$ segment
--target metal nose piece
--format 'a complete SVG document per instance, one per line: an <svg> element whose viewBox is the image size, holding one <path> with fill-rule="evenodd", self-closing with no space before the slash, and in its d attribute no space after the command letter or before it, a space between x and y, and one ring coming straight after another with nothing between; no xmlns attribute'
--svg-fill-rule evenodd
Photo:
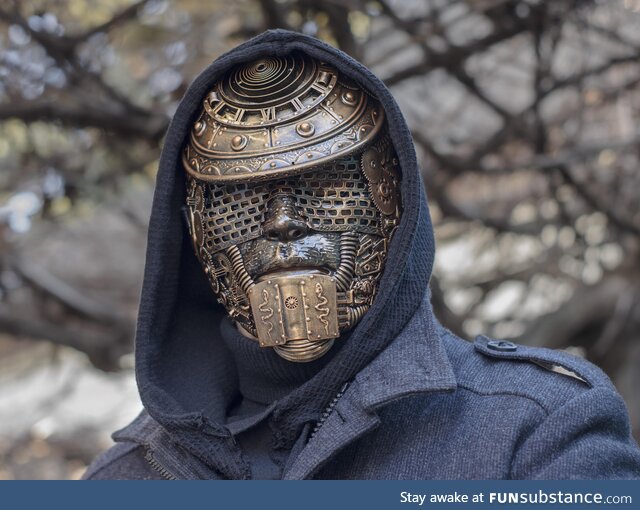
<svg viewBox="0 0 640 510"><path fill-rule="evenodd" d="M265 236L270 240L277 240L283 242L292 241L304 237L308 231L308 226L302 219L296 210L294 197L285 195L277 195L268 201L263 229Z"/></svg>

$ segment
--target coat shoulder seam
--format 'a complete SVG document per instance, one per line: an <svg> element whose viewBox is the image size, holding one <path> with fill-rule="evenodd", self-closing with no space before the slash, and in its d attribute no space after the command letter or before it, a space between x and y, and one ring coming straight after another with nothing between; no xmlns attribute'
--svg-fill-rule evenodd
<svg viewBox="0 0 640 510"><path fill-rule="evenodd" d="M464 389L480 396L509 396L522 398L531 401L544 411L546 417L547 416L552 413L543 403L531 396L526 394L512 391L482 391L476 388L462 384L458 383L458 389Z"/></svg>

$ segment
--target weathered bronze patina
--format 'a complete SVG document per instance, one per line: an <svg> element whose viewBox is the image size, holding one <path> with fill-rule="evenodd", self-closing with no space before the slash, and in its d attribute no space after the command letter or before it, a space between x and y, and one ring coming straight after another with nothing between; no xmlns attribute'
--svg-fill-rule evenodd
<svg viewBox="0 0 640 510"><path fill-rule="evenodd" d="M383 110L375 99L343 77L333 67L298 54L282 58L267 58L234 68L209 92L183 152L183 162L188 178L187 201L192 242L218 300L244 332L290 361L310 361L323 355L341 333L353 328L372 304L385 261L387 247L400 216L400 168L387 131Z"/></svg>

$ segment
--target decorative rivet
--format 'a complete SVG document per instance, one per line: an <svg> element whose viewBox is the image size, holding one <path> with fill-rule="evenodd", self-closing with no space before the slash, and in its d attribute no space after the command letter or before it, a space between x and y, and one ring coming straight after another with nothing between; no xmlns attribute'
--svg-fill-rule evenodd
<svg viewBox="0 0 640 510"><path fill-rule="evenodd" d="M231 148L235 151L240 151L245 148L248 142L248 138L244 135L237 135L232 138L231 143Z"/></svg>
<svg viewBox="0 0 640 510"><path fill-rule="evenodd" d="M356 98L353 92L349 91L343 93L341 97L342 102L350 106L354 106L356 101Z"/></svg>
<svg viewBox="0 0 640 510"><path fill-rule="evenodd" d="M194 127L194 131L197 136L201 135L204 130L205 126L205 124L203 121L199 121L195 123Z"/></svg>
<svg viewBox="0 0 640 510"><path fill-rule="evenodd" d="M296 130L299 135L305 137L309 137L313 135L315 131L315 127L309 122L302 122L296 126Z"/></svg>

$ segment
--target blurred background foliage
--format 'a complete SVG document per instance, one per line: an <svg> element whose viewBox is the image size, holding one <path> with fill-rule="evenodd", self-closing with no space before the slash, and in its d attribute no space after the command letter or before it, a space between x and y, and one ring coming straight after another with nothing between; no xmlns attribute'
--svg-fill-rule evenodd
<svg viewBox="0 0 640 510"><path fill-rule="evenodd" d="M128 1L122 0L7 0L0 7L0 478L77 478L94 455L107 445L108 432L130 419L138 409L132 370L133 331L144 260L146 227L162 137L176 105L191 79L219 54L268 28L286 28L317 36L361 60L386 82L402 106L416 140L439 242L433 286L435 312L447 327L467 338L483 333L534 345L568 349L597 363L610 375L627 401L637 436L640 425L640 175L638 171L640 92L640 0L343 0Z"/></svg>

